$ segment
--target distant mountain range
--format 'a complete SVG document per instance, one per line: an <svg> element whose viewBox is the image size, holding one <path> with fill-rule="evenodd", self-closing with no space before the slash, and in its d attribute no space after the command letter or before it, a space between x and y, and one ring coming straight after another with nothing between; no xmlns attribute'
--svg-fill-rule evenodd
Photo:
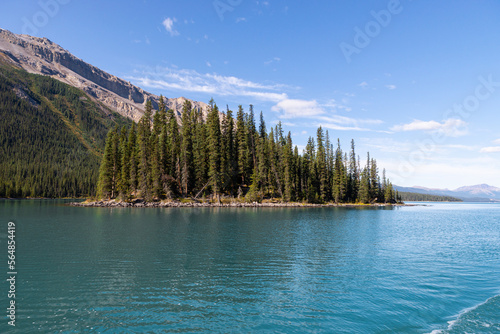
<svg viewBox="0 0 500 334"><path fill-rule="evenodd" d="M41 38L15 34L7 30L0 29L0 58L5 62L34 74L39 74L51 77L69 85L82 90L110 109L136 122L142 117L147 99L152 100L153 108L157 109L159 97L144 90L128 82L85 62L46 38ZM193 108L199 109L206 115L207 107L206 103L190 100L183 97L177 98L165 98L166 106L176 112L178 118L180 118L182 107L186 100L191 101Z"/></svg>
<svg viewBox="0 0 500 334"><path fill-rule="evenodd" d="M481 185L465 186L453 190L445 189L435 189L416 186L412 187L407 187L395 186L395 189L402 192L408 192L425 194L434 195L440 195L449 196L461 199L464 201L483 202L500 202L500 188L499 188L485 184L479 184Z"/></svg>

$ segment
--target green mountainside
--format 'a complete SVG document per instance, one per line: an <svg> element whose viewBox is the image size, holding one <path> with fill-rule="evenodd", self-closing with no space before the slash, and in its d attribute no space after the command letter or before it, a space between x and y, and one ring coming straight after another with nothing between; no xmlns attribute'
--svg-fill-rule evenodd
<svg viewBox="0 0 500 334"><path fill-rule="evenodd" d="M112 128L131 125L131 121L106 108L82 91L48 77L29 73L10 65L5 55L0 52L0 197L14 198L19 197L45 197L50 198L90 196L94 194L107 132Z"/></svg>
<svg viewBox="0 0 500 334"><path fill-rule="evenodd" d="M399 192L400 197L401 196L402 201L423 201L444 202L462 202L462 200L458 198L450 196L440 195L434 195L418 193L406 192Z"/></svg>

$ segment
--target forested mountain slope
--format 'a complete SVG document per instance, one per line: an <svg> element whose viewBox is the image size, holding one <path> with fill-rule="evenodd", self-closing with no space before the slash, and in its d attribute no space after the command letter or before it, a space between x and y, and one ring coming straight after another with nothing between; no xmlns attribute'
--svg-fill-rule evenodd
<svg viewBox="0 0 500 334"><path fill-rule="evenodd" d="M82 91L49 77L32 74L14 67L8 59L0 56L0 197L79 197L94 194L98 175L98 171L107 132L115 126L129 125L131 121L110 110Z"/></svg>

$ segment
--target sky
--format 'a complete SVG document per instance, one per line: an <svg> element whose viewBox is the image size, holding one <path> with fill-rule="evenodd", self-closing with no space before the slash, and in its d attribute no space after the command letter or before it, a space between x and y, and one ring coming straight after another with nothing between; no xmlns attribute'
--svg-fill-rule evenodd
<svg viewBox="0 0 500 334"><path fill-rule="evenodd" d="M281 121L286 131L291 131L295 145L303 150L309 136L315 137L317 126L323 126L333 141L339 139L344 151L349 151L351 138L356 142L356 150L364 164L366 152L377 159L379 169L385 168L390 179L396 185L454 189L461 186L486 183L500 188L500 2L495 0L447 0L441 1L419 0L322 1L312 0L198 0L148 0L128 1L27 0L3 2L0 14L0 27L14 32L48 38L87 62L131 82L152 93L169 97L182 96L207 103L212 96L220 108L236 111L240 103L247 112L251 103L257 116L262 110L268 129Z"/></svg>

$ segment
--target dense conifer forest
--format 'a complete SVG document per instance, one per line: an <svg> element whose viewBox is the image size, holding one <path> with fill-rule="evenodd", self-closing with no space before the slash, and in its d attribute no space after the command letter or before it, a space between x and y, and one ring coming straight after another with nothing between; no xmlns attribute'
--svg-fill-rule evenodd
<svg viewBox="0 0 500 334"><path fill-rule="evenodd" d="M37 197L57 198L66 197L86 197L95 194L98 172L107 132L115 126L130 125L130 121L115 113L108 110L94 102L82 91L45 76L30 74L23 70L19 70L0 62L0 197L16 198Z"/></svg>
<svg viewBox="0 0 500 334"><path fill-rule="evenodd" d="M338 140L332 141L328 132L319 127L315 137L310 137L304 152L300 153L297 147L293 145L291 133L285 134L280 123L268 130L261 112L257 125L252 104L246 113L241 105L235 115L230 109L222 113L212 99L206 118L187 101L183 107L180 126L172 110L167 110L161 97L158 111L152 111L151 102L147 102L145 114L136 126L115 128L108 133L103 157L99 173L98 198L128 200L141 197L147 201L176 198L186 198L219 200L223 197L239 198L247 201L260 202L266 198L278 199L285 202L302 201L312 203L395 203L399 198L390 181L386 179L384 170L381 178L376 160L368 154L363 165L356 154L354 140L348 152L343 151Z"/></svg>
<svg viewBox="0 0 500 334"><path fill-rule="evenodd" d="M98 104L82 91L45 76L35 75L0 63L0 197L16 198L35 197L59 198L64 197L89 197L129 199L140 198L147 200L189 198L218 200L224 197L238 198L245 201L260 202L264 199L275 199L286 202L334 203L394 203L400 198L383 171L380 175L376 160L367 155L366 160L357 156L353 140L348 152L343 151L338 140L332 141L328 132L319 127L315 136L310 138L304 151L300 153L293 144L290 132L285 134L280 123L268 129L261 112L257 123L252 105L246 113L241 105L235 115L228 109L223 113L212 100L205 116L186 102L179 122L172 110L166 110L163 102L155 112L148 101L145 116L136 124Z"/></svg>

